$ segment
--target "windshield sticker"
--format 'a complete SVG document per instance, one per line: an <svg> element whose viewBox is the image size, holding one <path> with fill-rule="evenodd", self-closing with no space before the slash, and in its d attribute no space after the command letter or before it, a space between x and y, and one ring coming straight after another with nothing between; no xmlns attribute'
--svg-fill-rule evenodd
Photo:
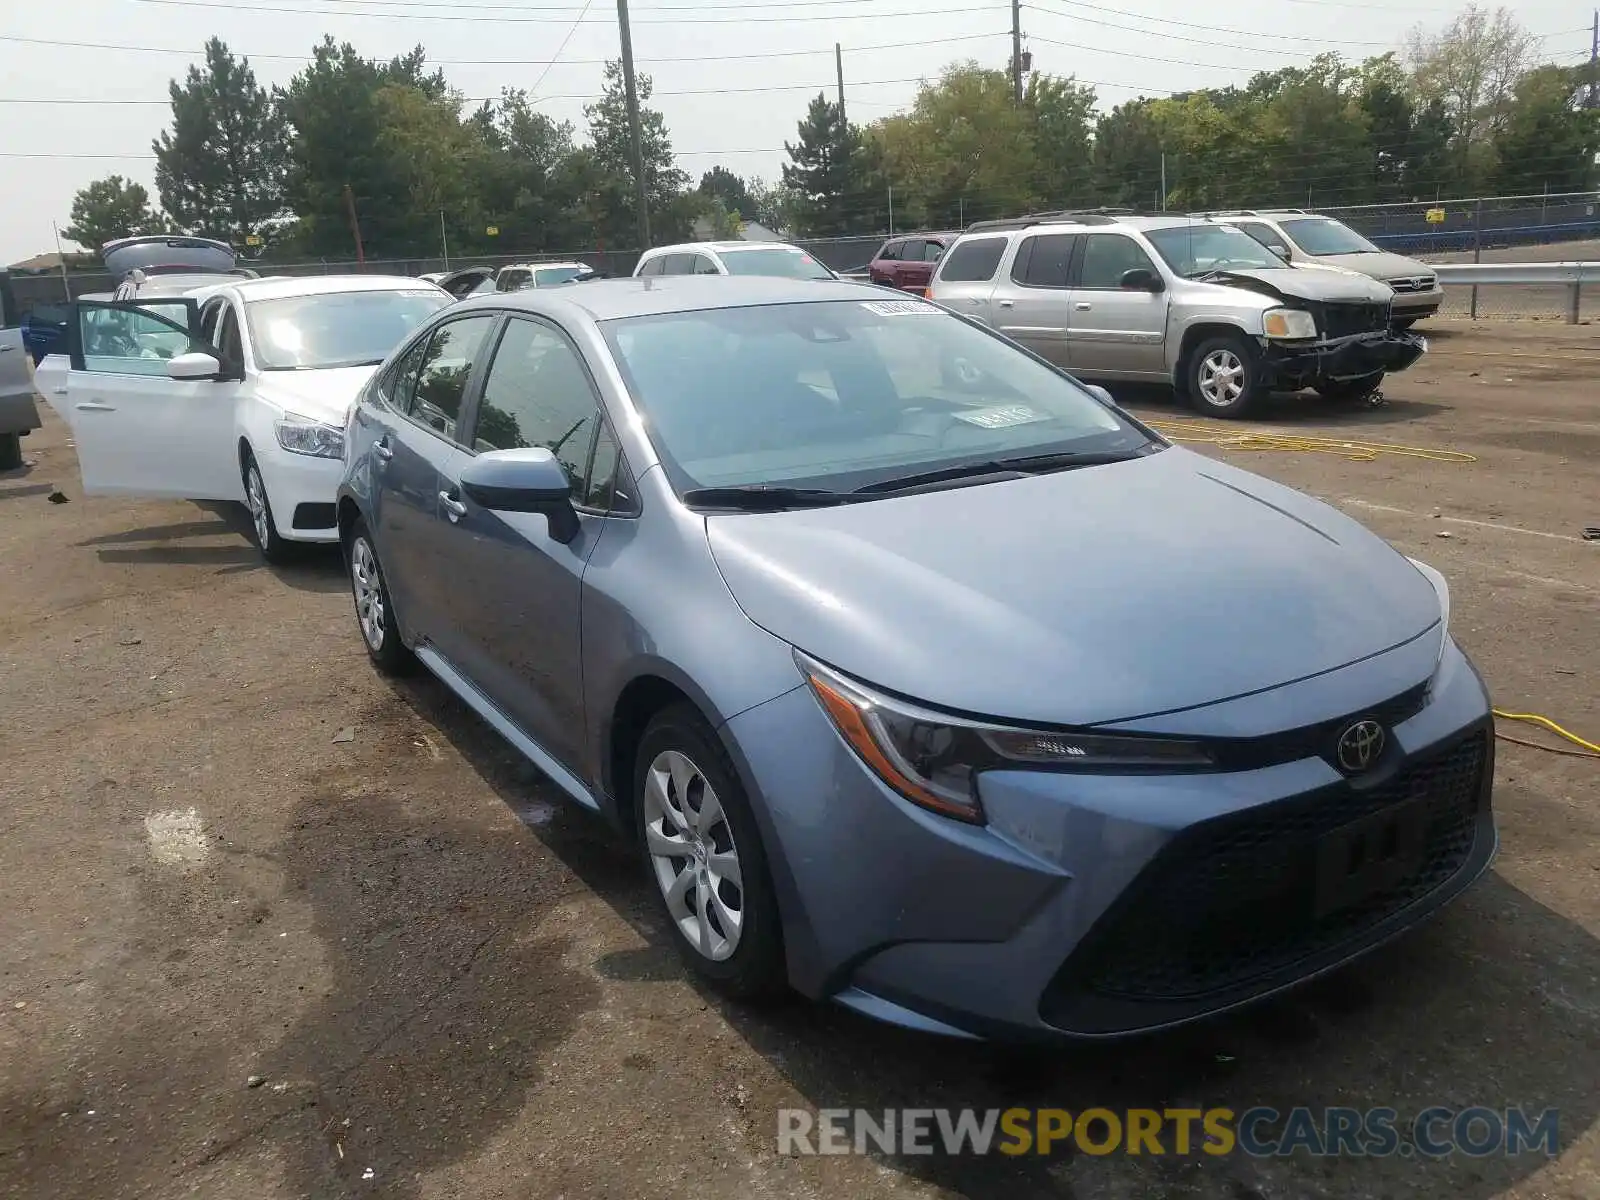
<svg viewBox="0 0 1600 1200"><path fill-rule="evenodd" d="M1025 405L1014 405L981 409L953 415L956 420L988 429L996 429L1050 420L1049 416Z"/></svg>
<svg viewBox="0 0 1600 1200"><path fill-rule="evenodd" d="M878 315L886 316L936 314L940 312L938 306L920 300L906 299L862 302L862 307Z"/></svg>

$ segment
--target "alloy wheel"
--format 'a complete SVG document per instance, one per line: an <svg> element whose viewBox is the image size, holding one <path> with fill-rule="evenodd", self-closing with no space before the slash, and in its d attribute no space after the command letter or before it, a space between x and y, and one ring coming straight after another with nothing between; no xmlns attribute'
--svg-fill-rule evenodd
<svg viewBox="0 0 1600 1200"><path fill-rule="evenodd" d="M745 919L745 902L740 861L731 826L710 781L688 756L677 750L664 750L649 764L642 798L645 838L655 876L672 918L685 939L704 957L717 963L728 959L738 947Z"/></svg>
<svg viewBox="0 0 1600 1200"><path fill-rule="evenodd" d="M350 558L351 579L359 623L368 646L375 652L382 650L386 631L386 615L382 590L376 560L366 539L360 536L353 542Z"/></svg>
<svg viewBox="0 0 1600 1200"><path fill-rule="evenodd" d="M1201 362L1198 373L1198 387L1202 397L1207 403L1217 407L1228 407L1234 405L1243 394L1245 385L1245 365L1237 353L1230 349L1223 347L1211 351Z"/></svg>
<svg viewBox="0 0 1600 1200"><path fill-rule="evenodd" d="M258 544L264 549L268 546L271 535L271 526L265 488L258 468L253 462L248 469L246 479L246 498Z"/></svg>

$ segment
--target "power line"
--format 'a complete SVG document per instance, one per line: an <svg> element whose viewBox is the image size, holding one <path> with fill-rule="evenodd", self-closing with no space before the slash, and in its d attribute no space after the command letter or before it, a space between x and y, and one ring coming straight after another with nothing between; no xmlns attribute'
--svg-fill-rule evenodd
<svg viewBox="0 0 1600 1200"><path fill-rule="evenodd" d="M536 93L569 44L592 4L592 0L585 0L582 8L549 61L545 65L538 78L529 89L529 93Z"/></svg>
<svg viewBox="0 0 1600 1200"><path fill-rule="evenodd" d="M229 2L225 0L132 0L138 4L161 5L186 9L200 8L260 12L281 15L318 15L373 20L448 21L480 23L541 24L565 24L569 18L548 16L482 16L434 13L422 14L353 12L334 9L278 6ZM925 20L932 17L993 12L992 8L971 7L950 9L930 9L919 12L819 14L803 16L760 17L756 16L645 18L635 23L664 24L698 24L702 25L768 23L797 23L862 19L885 20ZM581 22L589 24L610 24L610 18L597 17Z"/></svg>

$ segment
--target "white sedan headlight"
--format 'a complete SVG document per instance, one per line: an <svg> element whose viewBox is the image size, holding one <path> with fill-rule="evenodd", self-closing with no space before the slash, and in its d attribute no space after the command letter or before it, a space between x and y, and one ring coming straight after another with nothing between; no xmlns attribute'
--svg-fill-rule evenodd
<svg viewBox="0 0 1600 1200"><path fill-rule="evenodd" d="M288 414L275 423L276 438L280 446L288 452L322 458L343 459L345 437L344 430L313 419L292 414Z"/></svg>
<svg viewBox="0 0 1600 1200"><path fill-rule="evenodd" d="M1407 559L1428 581L1433 587L1439 600L1441 615L1441 637L1438 657L1441 662L1448 641L1451 610L1451 603L1448 583L1442 574L1427 564L1413 558Z"/></svg>
<svg viewBox="0 0 1600 1200"><path fill-rule="evenodd" d="M1272 308L1263 313L1264 335L1270 339L1295 340L1314 339L1317 333L1315 321L1311 313L1305 310L1284 308Z"/></svg>

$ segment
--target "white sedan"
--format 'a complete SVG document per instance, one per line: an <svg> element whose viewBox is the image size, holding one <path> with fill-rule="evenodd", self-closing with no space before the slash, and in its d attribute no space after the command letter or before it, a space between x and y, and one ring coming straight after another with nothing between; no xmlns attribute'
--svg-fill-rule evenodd
<svg viewBox="0 0 1600 1200"><path fill-rule="evenodd" d="M292 542L336 542L335 490L341 477L345 418L358 391L394 346L452 297L432 284L409 278L353 275L232 281L142 307L108 302L78 301L68 326L68 354L48 356L37 369L37 388L72 428L85 492L243 502L248 507L258 544L268 561L282 560Z"/></svg>

